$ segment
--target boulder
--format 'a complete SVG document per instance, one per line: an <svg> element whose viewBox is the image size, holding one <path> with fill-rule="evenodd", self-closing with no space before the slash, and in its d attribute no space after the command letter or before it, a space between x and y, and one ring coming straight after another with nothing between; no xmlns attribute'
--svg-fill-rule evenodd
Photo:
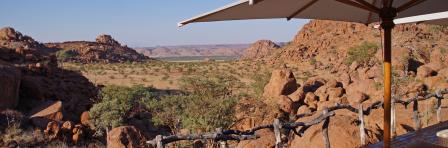
<svg viewBox="0 0 448 148"><path fill-rule="evenodd" d="M80 120L81 124L85 126L90 126L90 119L89 112L88 111L84 111L81 115Z"/></svg>
<svg viewBox="0 0 448 148"><path fill-rule="evenodd" d="M61 129L58 123L54 121L49 121L44 131L45 135L47 135L48 136L50 140L57 138L59 136L60 132L59 132Z"/></svg>
<svg viewBox="0 0 448 148"><path fill-rule="evenodd" d="M348 86L352 81L350 75L348 73L344 72L338 77L340 82L342 82L344 87Z"/></svg>
<svg viewBox="0 0 448 148"><path fill-rule="evenodd" d="M334 88L338 87L338 83L337 80L333 79L331 79L327 81L325 85L329 88Z"/></svg>
<svg viewBox="0 0 448 148"><path fill-rule="evenodd" d="M277 101L277 105L281 108L280 109L284 111L284 112L291 113L294 111L293 101L288 97L283 95L280 96L278 96L275 100Z"/></svg>
<svg viewBox="0 0 448 148"><path fill-rule="evenodd" d="M334 106L335 106L336 102L334 101L320 101L322 102L318 102L317 107L318 105L317 110L325 110L323 109L328 108Z"/></svg>
<svg viewBox="0 0 448 148"><path fill-rule="evenodd" d="M82 127L84 126L77 124L79 125L75 125L72 131L72 139L73 143L76 143L74 144L78 143L79 140L81 140L81 138L83 135L83 129Z"/></svg>
<svg viewBox="0 0 448 148"><path fill-rule="evenodd" d="M145 143L145 137L141 134L139 130L138 130L133 126L121 126L119 127L113 128L107 135L107 147L112 148L130 148L143 147Z"/></svg>
<svg viewBox="0 0 448 148"><path fill-rule="evenodd" d="M235 147L240 148L261 148L259 147L266 148L273 148L275 145L275 136L273 132L269 129L263 129L256 132L256 135L260 136L260 138L253 140L248 140L242 141Z"/></svg>
<svg viewBox="0 0 448 148"><path fill-rule="evenodd" d="M291 70L289 70L285 68L281 69L273 70L271 78L268 84L265 86L263 96L267 98L275 97L281 95L289 95L296 91L298 87L296 80Z"/></svg>
<svg viewBox="0 0 448 148"><path fill-rule="evenodd" d="M434 76L438 73L429 67L424 65L422 66L420 66L417 70L417 78L423 79L424 78L431 77L429 76Z"/></svg>
<svg viewBox="0 0 448 148"><path fill-rule="evenodd" d="M303 101L305 98L305 93L303 89L303 87L299 88L291 94L287 96L294 102L303 102Z"/></svg>
<svg viewBox="0 0 448 148"><path fill-rule="evenodd" d="M1 60L0 62L0 110L8 108L15 108L17 105L19 101L19 90L21 79L21 71L13 66L2 62Z"/></svg>
<svg viewBox="0 0 448 148"><path fill-rule="evenodd" d="M32 123L36 126L41 128L45 128L48 124L48 123L52 121L61 122L63 118L62 109L62 102L60 101L48 101L36 107L30 112L31 116L29 117Z"/></svg>
<svg viewBox="0 0 448 148"><path fill-rule="evenodd" d="M299 115L297 114L302 114L311 113L312 111L305 105L303 105L299 107L296 114Z"/></svg>
<svg viewBox="0 0 448 148"><path fill-rule="evenodd" d="M327 93L327 91L328 87L324 85L324 86L319 87L314 93L319 99L319 101L326 101L328 100L328 96L329 96Z"/></svg>
<svg viewBox="0 0 448 148"><path fill-rule="evenodd" d="M367 100L369 97L365 94L361 92L357 91L354 92L349 94L347 94L347 96L348 100L351 105L353 105L361 103Z"/></svg>
<svg viewBox="0 0 448 148"><path fill-rule="evenodd" d="M328 132L330 143L330 148L343 148L362 147L360 143L359 136L359 127L354 124L357 120L357 118L349 116L344 115L336 112L336 115L330 119ZM324 123L319 123L319 125L311 126L302 137L295 135L291 142L290 148L300 148L304 147L309 148L321 148L326 146L323 140L322 129L322 124ZM379 132L373 133L369 131L366 137L366 142L371 143L377 142L378 140L375 134L379 134Z"/></svg>
<svg viewBox="0 0 448 148"><path fill-rule="evenodd" d="M62 125L62 129L64 130L71 131L73 129L74 125L74 123L70 121L65 121Z"/></svg>
<svg viewBox="0 0 448 148"><path fill-rule="evenodd" d="M317 97L314 93L310 92L308 92L305 97L305 99L304 103L309 105L317 102L318 101Z"/></svg>
<svg viewBox="0 0 448 148"><path fill-rule="evenodd" d="M327 90L328 96L329 94L328 100L333 101L337 101L337 98L341 97L344 93L344 89L340 87L336 87L338 88L330 88Z"/></svg>

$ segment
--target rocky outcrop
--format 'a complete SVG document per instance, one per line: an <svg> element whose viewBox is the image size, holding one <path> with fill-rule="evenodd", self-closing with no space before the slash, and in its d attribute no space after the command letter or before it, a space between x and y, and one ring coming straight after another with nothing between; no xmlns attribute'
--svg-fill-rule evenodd
<svg viewBox="0 0 448 148"><path fill-rule="evenodd" d="M62 121L63 117L62 108L62 102L60 101L50 101L45 103L44 103L36 107L32 110L30 111L31 115L29 118L35 126L39 127L43 129L45 129L43 128L49 124L47 123L54 122L58 122ZM53 125L50 126L53 127Z"/></svg>
<svg viewBox="0 0 448 148"><path fill-rule="evenodd" d="M298 86L295 78L291 70L286 69L288 68L283 68L281 69L277 69L272 72L271 78L269 82L265 87L264 89L263 96L268 104L272 104L273 103L277 105L282 110L288 113L296 112L295 111L295 109L293 100L287 95L291 95L294 91L296 91ZM291 96L295 96L295 93L294 95Z"/></svg>
<svg viewBox="0 0 448 148"><path fill-rule="evenodd" d="M121 44L117 41L114 39L109 35L101 34L103 35L99 35L96 39L96 42L102 44L117 46L121 46Z"/></svg>
<svg viewBox="0 0 448 148"><path fill-rule="evenodd" d="M294 75L291 70L284 68L280 69L277 69L272 72L271 78L268 84L265 86L263 96L267 98L271 97L275 97L281 95L289 95L293 93L296 90L298 86L295 78Z"/></svg>
<svg viewBox="0 0 448 148"><path fill-rule="evenodd" d="M107 134L107 147L112 148L132 148L143 147L145 143L145 137L141 134L139 130L132 126L122 126L114 128Z"/></svg>
<svg viewBox="0 0 448 148"><path fill-rule="evenodd" d="M248 48L246 50L244 54L241 58L244 59L258 59L262 58L267 57L273 53L273 52L279 48L280 48L280 46L273 42L269 40L259 40L254 43Z"/></svg>
<svg viewBox="0 0 448 148"><path fill-rule="evenodd" d="M16 106L19 102L19 91L21 76L21 71L17 68L7 63L0 60L0 110L2 110L8 108L15 108Z"/></svg>
<svg viewBox="0 0 448 148"><path fill-rule="evenodd" d="M0 106L14 104L18 103L16 109L21 111L27 114L32 115L42 110L35 110L37 105L46 103L50 101L61 102L61 110L65 111L64 117L68 120L78 122L82 112L88 110L96 99L98 95L98 89L86 78L79 73L74 71L66 70L59 68L57 59L54 55L55 50L47 47L31 38L20 33L11 28L4 28L0 30L0 64L1 70L0 74L1 88L0 93L6 93L1 96L8 96L9 101L2 97L1 98ZM39 127L45 127L46 123L39 125ZM3 78L8 78L5 82ZM3 84L8 85L3 87ZM34 110L33 113L29 111ZM18 91L17 93L12 90ZM10 96L7 95L11 92Z"/></svg>
<svg viewBox="0 0 448 148"><path fill-rule="evenodd" d="M109 35L101 35L96 38L96 42L82 41L73 41L58 43L50 43L44 44L48 47L57 50L56 54L59 61L76 62L84 63L103 62L107 63L112 62L141 62L149 59L149 58L137 52L133 49L126 46L123 46Z"/></svg>

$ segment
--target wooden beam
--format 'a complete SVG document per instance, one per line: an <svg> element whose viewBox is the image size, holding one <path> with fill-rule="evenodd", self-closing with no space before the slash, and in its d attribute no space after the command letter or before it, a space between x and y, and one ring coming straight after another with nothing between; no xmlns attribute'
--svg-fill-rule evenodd
<svg viewBox="0 0 448 148"><path fill-rule="evenodd" d="M351 6L355 7L371 12L379 14L379 11L372 9L369 8L356 2L354 2L350 0L335 0L337 1Z"/></svg>
<svg viewBox="0 0 448 148"><path fill-rule="evenodd" d="M289 20L296 16L300 13L305 10L319 0L312 0L309 2L304 6L295 12L291 15L287 17L287 20Z"/></svg>
<svg viewBox="0 0 448 148"><path fill-rule="evenodd" d="M412 0L402 5L397 8L397 13L401 12L408 9L409 8L410 8L423 2L427 0Z"/></svg>

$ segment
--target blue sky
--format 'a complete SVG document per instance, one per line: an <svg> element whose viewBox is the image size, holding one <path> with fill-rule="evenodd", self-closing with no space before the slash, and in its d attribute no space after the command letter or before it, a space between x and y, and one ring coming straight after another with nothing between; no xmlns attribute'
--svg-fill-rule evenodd
<svg viewBox="0 0 448 148"><path fill-rule="evenodd" d="M290 41L307 20L298 20L286 21L285 19L271 20L260 20L204 23L191 24L181 28L177 27L177 23L181 21L197 15L233 2L235 0L1 0L0 5L0 27L10 26L23 33L31 36L35 39L41 42L54 42L74 40L94 40L97 35L102 34L110 34L120 42L134 47L141 46L200 44L243 43L250 43L260 39L269 39L275 41Z"/></svg>

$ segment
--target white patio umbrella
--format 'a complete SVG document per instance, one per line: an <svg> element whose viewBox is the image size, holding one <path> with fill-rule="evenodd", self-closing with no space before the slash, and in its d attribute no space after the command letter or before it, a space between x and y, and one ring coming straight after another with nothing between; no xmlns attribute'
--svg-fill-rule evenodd
<svg viewBox="0 0 448 148"><path fill-rule="evenodd" d="M384 119L383 126L384 134L383 132L384 147L390 147L391 91L391 31L395 25L393 19L448 11L448 0L358 0L239 0L239 1L210 12L198 16L181 22L177 26L182 26L190 23L235 20L260 19L285 18L289 20L293 18L306 19L317 19L341 21L369 24L375 22L381 22L381 26L384 30Z"/></svg>
<svg viewBox="0 0 448 148"><path fill-rule="evenodd" d="M448 11L446 12L435 13L429 14L421 15L409 17L404 18L400 18L393 21L397 24L414 23L420 23L438 25L448 25Z"/></svg>

